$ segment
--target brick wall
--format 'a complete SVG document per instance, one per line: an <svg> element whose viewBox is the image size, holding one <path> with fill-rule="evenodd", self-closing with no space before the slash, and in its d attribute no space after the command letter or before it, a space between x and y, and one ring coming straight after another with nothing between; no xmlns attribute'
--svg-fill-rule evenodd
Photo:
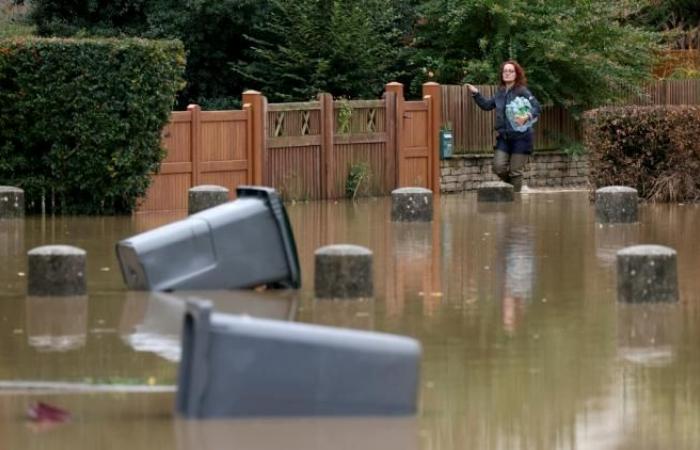
<svg viewBox="0 0 700 450"><path fill-rule="evenodd" d="M534 154L526 166L524 183L531 187L587 187L589 168L587 156L572 157L562 152L543 152ZM491 171L492 155L458 155L441 161L441 193L454 193L477 189L482 182L499 180Z"/></svg>

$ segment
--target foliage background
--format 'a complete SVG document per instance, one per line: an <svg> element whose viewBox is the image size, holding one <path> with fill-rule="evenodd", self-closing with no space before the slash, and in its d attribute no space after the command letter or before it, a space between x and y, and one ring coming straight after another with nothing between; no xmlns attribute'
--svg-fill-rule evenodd
<svg viewBox="0 0 700 450"><path fill-rule="evenodd" d="M63 39L13 38L0 41L0 179L3 184L24 188L28 211L46 210L50 212L99 214L131 212L138 197L144 194L150 182L150 174L156 170L163 154L160 144L160 131L169 119L176 91L182 86L181 76L184 63L184 50L179 42L132 39Z"/></svg>
<svg viewBox="0 0 700 450"><path fill-rule="evenodd" d="M381 95L383 84L394 79L407 85L408 96L419 96L421 83L430 80L457 85L463 82L492 83L497 80L498 64L508 58L517 58L527 69L532 89L542 100L569 106L589 107L603 104L621 90L620 86L632 88L648 79L663 34L658 31L659 18L652 19L649 12L662 10L668 2L679 4L695 0L656 1L554 0L315 0L191 0L184 2L173 0L33 0L33 21L42 35L119 35L181 39L187 50L186 88L179 94L179 108L195 101L205 108L238 107L241 92L246 89L262 90L271 100L309 100L321 90L349 98L369 98ZM697 24L700 19L689 14L687 22Z"/></svg>

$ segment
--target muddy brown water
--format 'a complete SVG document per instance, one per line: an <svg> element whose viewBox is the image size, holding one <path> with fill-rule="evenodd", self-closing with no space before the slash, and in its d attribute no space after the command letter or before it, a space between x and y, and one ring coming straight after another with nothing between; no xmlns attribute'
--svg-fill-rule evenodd
<svg viewBox="0 0 700 450"><path fill-rule="evenodd" d="M586 192L538 192L519 196L513 204L479 204L474 194L443 196L437 205L433 224L390 223L390 198L287 204L302 264L303 288L298 292L253 293L233 306L225 293L210 294L221 308L248 308L255 314L337 326L396 333L416 337L423 345L419 413L413 418L321 418L184 421L173 414L178 351L177 311L169 297L125 291L113 247L121 239L181 217L173 214L126 217L32 217L0 224L0 450L31 449L384 449L700 449L700 221L700 205L642 205L639 224L598 226ZM677 249L680 297L678 304L623 305L615 300L615 252L632 244L661 244ZM313 298L313 251L333 242L368 246L374 253L375 299L362 301L320 301ZM72 244L88 251L88 297L45 300L26 296L26 251L44 244ZM61 424L38 424L26 420L26 408L37 400L70 410L72 421Z"/></svg>

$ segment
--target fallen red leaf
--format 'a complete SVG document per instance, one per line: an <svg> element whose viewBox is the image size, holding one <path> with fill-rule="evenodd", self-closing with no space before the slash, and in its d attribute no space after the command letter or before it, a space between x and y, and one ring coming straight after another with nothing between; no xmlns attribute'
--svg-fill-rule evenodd
<svg viewBox="0 0 700 450"><path fill-rule="evenodd" d="M69 421L71 417L70 412L61 408L42 402L37 402L37 403L30 405L27 410L27 417L34 422L40 422L63 423Z"/></svg>

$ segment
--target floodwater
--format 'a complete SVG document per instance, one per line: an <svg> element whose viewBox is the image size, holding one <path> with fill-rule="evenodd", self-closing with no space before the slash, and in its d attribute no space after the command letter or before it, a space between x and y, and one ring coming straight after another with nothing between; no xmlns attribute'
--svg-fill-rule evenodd
<svg viewBox="0 0 700 450"><path fill-rule="evenodd" d="M641 205L639 224L598 226L586 192L537 192L518 196L513 204L480 204L473 193L441 197L437 205L433 224L390 223L390 198L287 204L302 264L303 288L297 292L207 293L221 309L278 318L402 334L419 339L423 348L419 411L415 418L322 418L185 421L173 415L178 348L179 294L128 293L124 288L113 249L116 241L178 217L159 215L110 218L30 218L0 224L0 450L45 449L338 449L617 449L700 449L700 205ZM625 305L616 302L615 253L624 246L643 243L666 245L677 249L680 301L674 304ZM313 252L318 246L350 242L373 250L375 299L360 301L330 301L313 299ZM88 297L47 299L26 297L26 251L44 244L72 244L88 251ZM27 407L39 400L70 411L69 423L33 423L26 418Z"/></svg>

